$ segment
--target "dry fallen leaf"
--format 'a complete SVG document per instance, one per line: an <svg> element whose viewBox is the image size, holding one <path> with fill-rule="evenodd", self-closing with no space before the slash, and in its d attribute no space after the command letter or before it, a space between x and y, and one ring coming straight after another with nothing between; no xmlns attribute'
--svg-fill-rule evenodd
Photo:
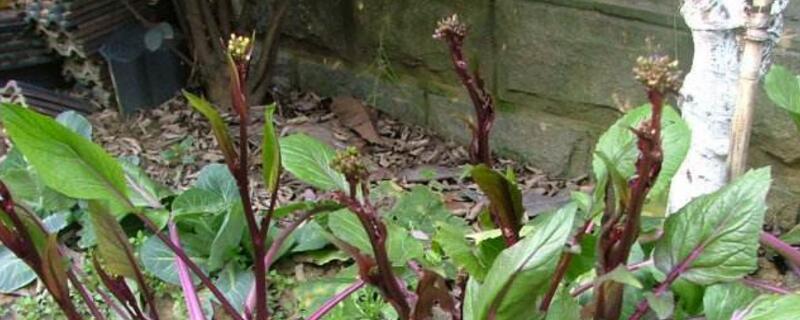
<svg viewBox="0 0 800 320"><path fill-rule="evenodd" d="M372 112L361 100L351 97L338 97L333 99L331 105L331 109L337 116L340 122L345 126L351 129L360 135L364 139L375 144L383 144L382 139L377 130Z"/></svg>

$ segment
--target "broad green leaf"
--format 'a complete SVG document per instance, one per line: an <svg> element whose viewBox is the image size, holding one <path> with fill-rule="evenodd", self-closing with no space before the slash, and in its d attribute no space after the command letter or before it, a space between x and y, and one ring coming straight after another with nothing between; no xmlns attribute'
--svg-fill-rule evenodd
<svg viewBox="0 0 800 320"><path fill-rule="evenodd" d="M796 225L798 226L793 227L790 231L782 235L781 235L780 239L790 244L800 244L800 225Z"/></svg>
<svg viewBox="0 0 800 320"><path fill-rule="evenodd" d="M572 230L577 208L576 204L570 204L554 213L540 215L534 221L536 230L519 242L503 251L495 260L485 279L477 297L472 297L474 305L471 319L489 319L493 314L495 319L534 319L539 315L531 310L529 302L534 300L546 290L565 244ZM475 294L468 292L467 297Z"/></svg>
<svg viewBox="0 0 800 320"><path fill-rule="evenodd" d="M106 270L113 274L135 279L137 272L137 263L127 236L120 225L116 218L112 216L105 205L97 201L90 201L88 210L95 234L98 247L98 254L102 258L103 266Z"/></svg>
<svg viewBox="0 0 800 320"><path fill-rule="evenodd" d="M33 167L29 166L18 148L14 148L6 154L4 159L0 165L0 179L6 184L15 200L19 202L24 203L36 210L40 210L50 212L67 210L73 207L77 201L53 190L47 187L41 180Z"/></svg>
<svg viewBox="0 0 800 320"><path fill-rule="evenodd" d="M649 119L651 114L651 108L648 104L630 111L609 128L599 139L595 148L595 156L592 163L593 171L598 181L604 181L607 174L607 165L600 159L596 155L601 152L617 167L617 171L629 179L635 172L635 163L638 156L638 151L636 147L636 139L630 129L638 127L645 119ZM690 130L677 112L670 106L664 106L662 121L662 135L663 161L661 171L650 193L652 195L657 195L668 190L671 178L675 174L686 155L690 144Z"/></svg>
<svg viewBox="0 0 800 320"><path fill-rule="evenodd" d="M465 230L456 226L442 222L436 223L437 231L434 236L433 241L440 246L446 255L453 260L456 265L465 269L471 276L479 281L483 281L489 266L484 260L480 259L477 252L478 248L469 242L465 236Z"/></svg>
<svg viewBox="0 0 800 320"><path fill-rule="evenodd" d="M319 250L327 246L329 242L324 236L321 231L323 231L322 227L315 221L312 220L305 223L292 233L298 243L290 251L294 253Z"/></svg>
<svg viewBox="0 0 800 320"><path fill-rule="evenodd" d="M747 305L758 296L758 291L744 285L739 282L732 282L713 285L707 288L703 300L705 315L707 320L729 320L735 310Z"/></svg>
<svg viewBox="0 0 800 320"><path fill-rule="evenodd" d="M556 295L549 308L545 320L581 320L580 313L581 307L578 303L575 298L570 295L568 290L559 290Z"/></svg>
<svg viewBox="0 0 800 320"><path fill-rule="evenodd" d="M334 212L328 215L328 226L333 234L335 236L345 242L357 248L362 252L367 254L372 255L372 248L367 234L357 216L346 209L342 209Z"/></svg>
<svg viewBox="0 0 800 320"><path fill-rule="evenodd" d="M347 210L340 210L329 214L328 226L336 237L359 249L364 254L372 255L373 251L367 234L356 215ZM409 232L401 227L387 221L385 221L389 235L386 244L387 252L391 261L394 266L405 266L408 260L422 257L424 248L420 242L410 236Z"/></svg>
<svg viewBox="0 0 800 320"><path fill-rule="evenodd" d="M797 125L800 125L800 80L791 71L780 65L773 65L769 73L765 76L764 87L768 96L775 104L789 112L790 115Z"/></svg>
<svg viewBox="0 0 800 320"><path fill-rule="evenodd" d="M295 134L280 139L280 151L282 163L284 168L298 179L310 185L325 191L339 190L344 191L348 190L348 185L344 176L330 167L330 162L335 156L335 151L329 146L315 139L303 134Z"/></svg>
<svg viewBox="0 0 800 320"><path fill-rule="evenodd" d="M719 282L735 281L756 269L760 234L766 208L765 198L771 182L769 167L756 170L753 170L714 193L697 198L669 217L664 227L665 235L657 242L654 253L655 265L662 272L669 273L694 253L701 252L680 275L685 279L701 285L708 285Z"/></svg>
<svg viewBox="0 0 800 320"><path fill-rule="evenodd" d="M331 297L335 295L349 286L356 281L356 277L346 277L338 276L333 278L327 278L317 279L301 283L294 289L294 295L297 300L299 309L305 317L309 316L321 306ZM341 309L341 306L336 307Z"/></svg>
<svg viewBox="0 0 800 320"><path fill-rule="evenodd" d="M659 296L655 296L652 292L646 292L644 295L650 306L650 309L654 311L658 318L662 320L670 318L674 312L675 308L674 297L672 292L668 291L663 294Z"/></svg>
<svg viewBox="0 0 800 320"><path fill-rule="evenodd" d="M139 256L146 271L147 271L161 280L174 285L181 285L175 264L175 254L156 236L150 236L139 249ZM183 246L190 259L195 262L206 274L205 261L197 256L194 252ZM193 280L196 284L199 280L192 273Z"/></svg>
<svg viewBox="0 0 800 320"><path fill-rule="evenodd" d="M130 200L135 206L157 208L161 207L161 200L173 194L168 188L150 179L144 171L139 166L135 164L135 159L128 157L121 157L120 162L123 169L129 192L128 196Z"/></svg>
<svg viewBox="0 0 800 320"><path fill-rule="evenodd" d="M641 283L632 272L628 270L626 266L620 265L612 271L597 278L595 282L599 284L608 281L612 281L630 286L638 289L642 289L644 287Z"/></svg>
<svg viewBox="0 0 800 320"><path fill-rule="evenodd" d="M522 204L522 197L521 192L517 186L515 181L510 180L505 176L484 165L479 165L472 168L472 177L481 189L488 197L492 206L497 212L502 224L509 226L518 232L520 230L525 210Z"/></svg>
<svg viewBox="0 0 800 320"><path fill-rule="evenodd" d="M202 214L209 213L216 214L225 211L227 206L222 196L214 192L198 188L190 188L179 195L172 201L172 213L177 217L188 215Z"/></svg>
<svg viewBox="0 0 800 320"><path fill-rule="evenodd" d="M703 311L703 297L705 293L705 287L680 278L671 285L670 289L674 294L679 308L676 308L676 315L678 309L690 315L700 315Z"/></svg>
<svg viewBox="0 0 800 320"><path fill-rule="evenodd" d="M393 223L387 222L387 231L389 235L386 244L389 257L393 265L398 266L406 266L409 260L422 258L424 255L424 248L421 242L411 236L409 231Z"/></svg>
<svg viewBox="0 0 800 320"><path fill-rule="evenodd" d="M6 294L10 294L26 286L37 278L35 272L12 252L12 251L2 245L0 248L0 293Z"/></svg>
<svg viewBox="0 0 800 320"><path fill-rule="evenodd" d="M266 108L264 122L262 148L262 172L267 191L270 195L277 188L277 184L280 172L281 158L280 151L280 147L273 123L273 116L275 109L275 105L274 104Z"/></svg>
<svg viewBox="0 0 800 320"><path fill-rule="evenodd" d="M60 114L56 117L56 121L78 134L91 141L92 139L92 126L86 118L74 111L70 110Z"/></svg>
<svg viewBox="0 0 800 320"><path fill-rule="evenodd" d="M435 228L439 223L443 223L463 229L467 228L466 222L462 219L456 216L446 208L441 195L433 191L428 186L414 186L407 192L403 192L399 195L393 208L384 215L401 226L410 230L418 230L423 232L428 235L432 235L436 231Z"/></svg>
<svg viewBox="0 0 800 320"><path fill-rule="evenodd" d="M212 192L223 198L223 199L227 205L232 205L240 200L238 190L235 179L229 170L226 165L217 163L207 165L198 173L198 177L194 187Z"/></svg>
<svg viewBox="0 0 800 320"><path fill-rule="evenodd" d="M47 186L70 197L81 199L109 201L112 211L118 216L132 210L127 197L127 189L122 168L115 160L99 147L78 134L62 126L54 120L22 107L10 104L1 104L0 109L0 116L7 132L16 147L19 148Z"/></svg>
<svg viewBox="0 0 800 320"><path fill-rule="evenodd" d="M73 207L78 202L74 199L70 198L51 189L46 186L31 167L23 168L10 168L0 172L0 179L6 184L15 200L21 203L24 203L37 210L42 210L47 212L67 210Z"/></svg>
<svg viewBox="0 0 800 320"><path fill-rule="evenodd" d="M212 244L208 261L208 270L215 271L221 268L228 261L237 254L242 236L246 231L244 211L240 202L229 209L221 226Z"/></svg>
<svg viewBox="0 0 800 320"><path fill-rule="evenodd" d="M211 103L205 99L190 93L184 90L183 93L190 105L196 110L205 116L211 125L212 131L224 155L228 161L235 161L236 157L236 152L229 134L227 125L223 120L219 113Z"/></svg>
<svg viewBox="0 0 800 320"><path fill-rule="evenodd" d="M237 310L237 311L242 312L251 286L254 280L254 276L252 271L243 269L235 263L228 263L218 275L215 284Z"/></svg>
<svg viewBox="0 0 800 320"><path fill-rule="evenodd" d="M796 320L800 315L800 294L790 294L788 295L762 295L758 297L750 304L747 307L737 310L730 319L733 320Z"/></svg>

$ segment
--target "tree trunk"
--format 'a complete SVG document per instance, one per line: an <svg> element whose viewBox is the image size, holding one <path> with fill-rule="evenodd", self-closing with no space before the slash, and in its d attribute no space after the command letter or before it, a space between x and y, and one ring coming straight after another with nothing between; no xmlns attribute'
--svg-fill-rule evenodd
<svg viewBox="0 0 800 320"><path fill-rule="evenodd" d="M738 81L740 73L740 54L742 46L738 38L739 29L745 25L746 13L745 0L687 0L680 11L692 32L694 44L694 54L692 68L684 82L679 103L684 119L692 130L691 146L686 158L672 182L670 193L668 211L675 212L696 197L716 191L728 181L728 171L727 164L731 142L732 120L738 95ZM769 64L771 51L778 39L782 28L782 18L781 13L788 3L788 0L775 1L772 12L773 16L770 27L770 39L765 46L762 68L762 76Z"/></svg>

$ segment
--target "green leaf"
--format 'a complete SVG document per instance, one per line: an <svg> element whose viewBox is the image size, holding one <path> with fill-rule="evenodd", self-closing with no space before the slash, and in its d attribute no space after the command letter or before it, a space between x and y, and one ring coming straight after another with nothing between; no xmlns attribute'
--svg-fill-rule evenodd
<svg viewBox="0 0 800 320"><path fill-rule="evenodd" d="M54 120L22 107L10 104L1 104L0 109L0 116L7 132L15 146L19 148L47 186L70 197L91 200L108 200L113 211L118 216L132 210L126 195L128 194L122 169L116 161L98 146L59 124Z"/></svg>
<svg viewBox="0 0 800 320"><path fill-rule="evenodd" d="M30 267L17 257L7 248L3 246L0 246L0 293L7 294L13 293L26 286L37 278L36 274Z"/></svg>
<svg viewBox="0 0 800 320"><path fill-rule="evenodd" d="M128 196L133 205L140 207L160 208L162 206L160 201L173 193L168 188L150 179L144 171L135 163L135 159L130 157L121 157L120 162L125 175L125 179L130 192Z"/></svg>
<svg viewBox="0 0 800 320"><path fill-rule="evenodd" d="M110 214L107 207L103 204L97 201L90 201L88 210L95 234L98 247L98 254L102 259L104 268L108 271L113 274L135 279L137 274L137 263L127 236L124 232L117 219Z"/></svg>
<svg viewBox="0 0 800 320"><path fill-rule="evenodd" d="M236 205L229 209L221 226L212 244L208 261L208 270L215 271L221 268L228 261L237 254L242 236L245 232L245 220L244 211L240 202Z"/></svg>
<svg viewBox="0 0 800 320"><path fill-rule="evenodd" d="M211 125L212 131L227 161L234 162L237 156L231 139L228 131L228 127L221 117L219 113L211 103L205 99L190 93L184 90L183 93L190 105L196 110L205 116Z"/></svg>
<svg viewBox="0 0 800 320"><path fill-rule="evenodd" d="M195 188L190 188L179 195L173 200L172 207L172 213L177 217L183 216L209 213L216 214L225 211L227 206L222 196L214 192L203 189Z"/></svg>
<svg viewBox="0 0 800 320"><path fill-rule="evenodd" d="M291 252L295 253L319 250L327 246L329 242L322 233L323 229L316 221L311 220L305 223L291 234L297 239L297 245L292 248Z"/></svg>
<svg viewBox="0 0 800 320"><path fill-rule="evenodd" d="M796 225L798 226L793 227L790 231L780 236L780 239L790 244L800 244L800 225Z"/></svg>
<svg viewBox="0 0 800 320"><path fill-rule="evenodd" d="M346 209L342 209L334 212L328 215L328 226L335 237L355 247L364 253L372 255L372 248L368 236L361 223L355 214Z"/></svg>
<svg viewBox="0 0 800 320"><path fill-rule="evenodd" d="M357 279L353 277L346 277L338 276L333 278L327 278L317 279L301 283L294 289L294 295L297 300L298 306L303 316L308 317L321 306L331 297L335 295L349 286ZM340 305L335 308L343 307Z"/></svg>
<svg viewBox="0 0 800 320"><path fill-rule="evenodd" d="M428 186L414 186L407 192L402 192L397 199L395 204L392 209L385 214L386 217L401 226L410 230L418 230L423 232L428 235L432 235L436 230L436 226L441 223L447 224L462 229L466 229L467 225L464 220L456 216L446 208L441 195L433 191Z"/></svg>
<svg viewBox="0 0 800 320"><path fill-rule="evenodd" d="M518 232L520 229L525 210L522 203L522 197L521 192L517 186L515 181L511 181L505 176L484 165L479 165L472 168L472 177L481 189L488 197L492 205L496 210L503 225L510 226L513 230Z"/></svg>
<svg viewBox="0 0 800 320"><path fill-rule="evenodd" d="M757 291L738 282L725 283L713 285L707 288L703 300L705 315L707 320L729 320L736 309L746 306L758 296Z"/></svg>
<svg viewBox="0 0 800 320"><path fill-rule="evenodd" d="M788 295L763 295L758 297L749 305L745 308L735 311L730 320L796 320L800 314L800 294L790 294Z"/></svg>
<svg viewBox="0 0 800 320"><path fill-rule="evenodd" d="M88 140L92 141L92 126L86 118L74 111L70 110L60 114L56 117L56 121L63 125L65 127L82 136Z"/></svg>
<svg viewBox="0 0 800 320"><path fill-rule="evenodd" d="M559 290L549 308L545 320L581 320L580 313L581 307L576 300L570 295L568 290Z"/></svg>
<svg viewBox="0 0 800 320"><path fill-rule="evenodd" d="M495 319L533 319L538 316L536 312L532 312L529 303L522 302L536 301L536 297L542 294L547 288L565 244L572 230L577 208L576 204L569 204L556 212L539 216L534 221L536 230L519 242L503 251L495 260L488 273L477 297L468 290L467 296L474 301L472 319L488 319L491 315L495 315Z"/></svg>
<svg viewBox="0 0 800 320"><path fill-rule="evenodd" d="M608 281L612 281L630 286L638 289L642 289L644 287L641 283L632 272L628 270L626 266L621 265L608 273L603 275L594 281L598 284Z"/></svg>
<svg viewBox="0 0 800 320"><path fill-rule="evenodd" d="M638 151L636 147L636 139L630 129L638 127L641 122L651 117L651 105L645 105L628 112L605 132L599 139L595 149L595 156L592 163L593 171L598 181L604 181L607 174L607 165L596 154L604 154L616 167L618 172L628 179L635 174L635 163L638 156ZM662 118L662 145L664 157L660 173L650 193L651 197L667 191L670 183L671 177L675 174L686 155L690 144L690 130L677 112L671 106L664 106Z"/></svg>
<svg viewBox="0 0 800 320"><path fill-rule="evenodd" d="M344 176L330 167L330 162L335 156L335 151L329 146L315 139L303 134L296 134L280 139L280 150L283 167L301 181L322 190L326 191L339 190L344 191L348 190L348 185Z"/></svg>
<svg viewBox="0 0 800 320"><path fill-rule="evenodd" d="M212 192L223 198L223 199L227 205L231 206L240 201L238 189L235 179L229 170L226 165L216 163L207 165L198 173L198 177L194 187Z"/></svg>
<svg viewBox="0 0 800 320"><path fill-rule="evenodd" d="M262 171L266 188L268 193L271 194L277 187L278 180L280 172L281 156L280 151L280 147L273 123L273 116L275 109L275 105L274 104L266 108L265 113L262 148Z"/></svg>
<svg viewBox="0 0 800 320"><path fill-rule="evenodd" d="M655 266L664 273L669 273L691 255L699 250L701 254L680 274L684 279L703 285L737 280L756 269L760 234L766 208L765 198L771 182L769 167L753 170L714 193L697 198L669 217L664 227L665 235L657 242L654 253Z"/></svg>
<svg viewBox="0 0 800 320"><path fill-rule="evenodd" d="M680 309L690 315L700 315L703 311L703 298L705 291L705 287L700 285L695 284L689 281L679 278L674 282L670 288L674 293Z"/></svg>
<svg viewBox="0 0 800 320"><path fill-rule="evenodd" d="M176 255L156 236L150 236L139 249L139 255L144 267L147 271L161 280L174 285L181 285L175 264ZM205 261L197 256L192 250L190 250L184 245L183 247L190 259L196 263L206 274ZM192 272L193 283L197 283L199 281Z"/></svg>
<svg viewBox="0 0 800 320"><path fill-rule="evenodd" d="M236 309L240 312L242 312L251 286L254 280L253 272L241 268L235 263L228 263L219 274L215 282L215 284Z"/></svg>
<svg viewBox="0 0 800 320"><path fill-rule="evenodd" d="M15 150L8 154L6 160L2 163L10 165L3 165L0 169L0 179L6 184L15 200L21 203L24 203L35 209L48 212L68 210L78 202L47 187L41 180L33 168L29 167L23 159L20 165L11 165L14 161L11 157L17 156L22 157L20 153Z"/></svg>
<svg viewBox="0 0 800 320"><path fill-rule="evenodd" d="M367 234L356 215L347 210L340 210L329 214L328 226L336 237L359 249L364 254L372 255L373 251ZM408 231L397 225L385 221L389 235L386 244L387 252L391 261L394 266L405 266L408 260L422 257L424 253L424 249L421 243L412 237Z"/></svg>
<svg viewBox="0 0 800 320"><path fill-rule="evenodd" d="M789 112L790 115L798 126L800 123L800 80L791 71L780 65L773 65L769 73L765 76L764 85L767 95L775 104Z"/></svg>
<svg viewBox="0 0 800 320"><path fill-rule="evenodd" d="M489 264L485 263L485 261L479 258L476 247L468 241L462 228L442 222L438 222L436 226L438 230L432 240L439 245L447 256L454 261L456 265L463 268L474 278L482 282L489 268Z"/></svg>
<svg viewBox="0 0 800 320"><path fill-rule="evenodd" d="M655 296L652 292L646 292L644 295L650 305L650 307L655 313L660 320L668 319L673 314L675 309L674 298L672 292L668 291L663 294L659 296Z"/></svg>

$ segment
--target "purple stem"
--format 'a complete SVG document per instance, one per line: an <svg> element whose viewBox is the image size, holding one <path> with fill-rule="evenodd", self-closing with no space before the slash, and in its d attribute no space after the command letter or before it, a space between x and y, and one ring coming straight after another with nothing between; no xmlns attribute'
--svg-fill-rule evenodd
<svg viewBox="0 0 800 320"><path fill-rule="evenodd" d="M694 261L698 258L705 248L705 244L700 244L699 246L695 247L689 255L679 264L672 269L665 280L656 287L653 293L656 298L668 290L672 283L679 278L681 274L687 270ZM650 307L647 299L643 299L638 305L634 314L630 316L629 320L638 320L646 314Z"/></svg>
<svg viewBox="0 0 800 320"><path fill-rule="evenodd" d="M781 295L792 294L792 291L786 289L770 283L746 277L746 278L741 279L741 282L751 287L762 290Z"/></svg>
<svg viewBox="0 0 800 320"><path fill-rule="evenodd" d="M760 242L765 246L774 250L787 259L790 263L800 267L800 252L795 248L789 244L781 240L777 237L767 232L762 232L760 238Z"/></svg>
<svg viewBox="0 0 800 320"><path fill-rule="evenodd" d="M337 305L348 297L355 292L363 287L366 283L361 278L344 290L338 293L327 301L316 311L306 320L319 320L329 312Z"/></svg>
<svg viewBox="0 0 800 320"><path fill-rule="evenodd" d="M90 312L95 319L102 320L106 320L106 318L99 310L94 300L86 288L78 279L74 272L70 269L68 269L67 272L68 279L78 291L81 297L86 304Z"/></svg>
<svg viewBox="0 0 800 320"><path fill-rule="evenodd" d="M306 220L313 215L317 211L310 211L302 213L299 218L283 229L273 242L270 247L264 258L264 262L265 270L269 270L274 259L280 249L291 234L295 230ZM252 314L256 301L256 295L255 284L253 284L250 289L247 298L245 306L246 314ZM262 228L268 228L268 225L262 225Z"/></svg>
<svg viewBox="0 0 800 320"><path fill-rule="evenodd" d="M205 318L196 290L193 284L191 276L185 263L180 258L176 257L175 261L181 285L184 294L184 298L189 314L189 320L204 320ZM170 220L168 224L170 239L175 246L182 248L176 225L174 221Z"/></svg>

